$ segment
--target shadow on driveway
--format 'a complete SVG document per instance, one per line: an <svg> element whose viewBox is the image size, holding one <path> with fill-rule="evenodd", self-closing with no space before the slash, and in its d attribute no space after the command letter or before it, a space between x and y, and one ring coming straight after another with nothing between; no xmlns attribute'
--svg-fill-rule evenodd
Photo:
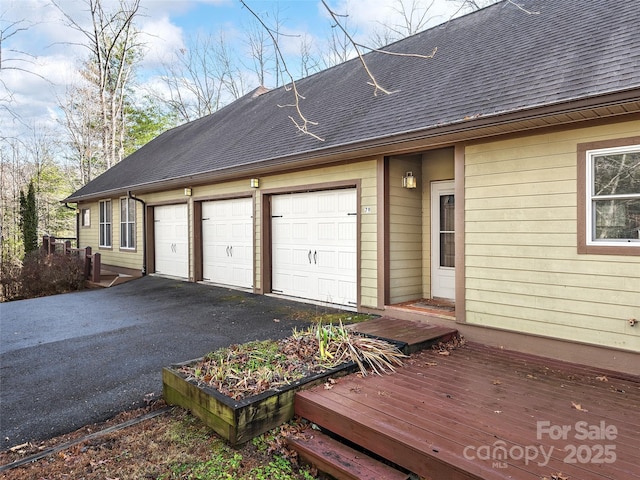
<svg viewBox="0 0 640 480"><path fill-rule="evenodd" d="M145 398L160 398L162 394L161 368L167 365L200 357L213 350L236 343L288 336L294 327L301 328L309 324L310 314L337 311L333 309L228 289L156 277L144 277L115 287L0 304L0 450L29 441L41 440L72 431L85 425L106 420L119 412L145 405Z"/></svg>

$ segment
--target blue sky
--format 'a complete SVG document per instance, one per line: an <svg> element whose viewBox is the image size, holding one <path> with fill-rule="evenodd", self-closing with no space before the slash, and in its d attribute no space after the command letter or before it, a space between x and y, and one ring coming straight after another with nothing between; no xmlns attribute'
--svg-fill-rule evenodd
<svg viewBox="0 0 640 480"><path fill-rule="evenodd" d="M13 135L24 129L21 123L44 128L55 128L61 116L56 106L68 87L77 81L75 72L87 53L80 45L84 40L78 33L65 26L61 13L47 0L0 0L1 28L6 31L11 23L18 21L20 27L29 27L2 42L3 67L0 88L0 99L6 99L5 85L12 94L11 110L20 117L20 122L8 116L6 109L0 109L0 138ZM151 84L164 55L184 46L189 36L198 33L203 35L224 33L226 37L235 42L238 49L242 49L242 33L254 19L238 0L141 0L143 15L139 18L138 25L144 33L148 50L142 67L141 78ZM315 47L321 50L331 28L331 23L319 0L245 0L270 25L273 21L273 12L278 11L284 31L294 36L283 38L283 47L295 54L300 36L304 34L313 40ZM329 5L338 13L349 13L348 24L351 32L363 41L383 22L395 21L393 6L400 0L328 0ZM89 19L85 0L56 0L60 7L73 18L87 26ZM433 26L450 18L459 9L449 0L435 0L429 11ZM102 0L106 7L116 4L116 0ZM424 5L431 5L432 0L418 0ZM23 71L6 67L21 67L30 72Z"/></svg>

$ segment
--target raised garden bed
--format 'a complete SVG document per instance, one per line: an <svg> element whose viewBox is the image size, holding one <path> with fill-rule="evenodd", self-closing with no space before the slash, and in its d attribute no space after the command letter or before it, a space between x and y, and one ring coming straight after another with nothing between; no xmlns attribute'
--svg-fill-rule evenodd
<svg viewBox="0 0 640 480"><path fill-rule="evenodd" d="M162 373L164 399L168 404L180 406L190 411L207 425L228 441L230 445L237 446L290 420L294 414L294 398L296 391L305 386L310 386L325 381L330 377L344 375L356 371L358 367L355 362L346 363L321 373L317 373L279 388L263 392L255 396L237 400L222 394L214 388L200 384L194 379L189 379L180 371L181 367L196 363L200 359L164 368Z"/></svg>
<svg viewBox="0 0 640 480"><path fill-rule="evenodd" d="M164 368L162 373L164 399L169 404L178 405L190 411L235 447L290 420L294 414L294 398L297 390L325 381L330 377L340 376L360 370L364 374L371 370L379 374L394 370L394 365L400 365L404 343L390 342L353 333L341 325L339 327L317 325L305 331L295 332L291 337L279 341L252 342L219 350L204 357Z"/></svg>

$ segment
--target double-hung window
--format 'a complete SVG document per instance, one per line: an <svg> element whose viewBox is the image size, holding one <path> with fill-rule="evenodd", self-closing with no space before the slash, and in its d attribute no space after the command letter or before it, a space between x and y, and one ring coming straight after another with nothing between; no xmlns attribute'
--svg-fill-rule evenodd
<svg viewBox="0 0 640 480"><path fill-rule="evenodd" d="M584 253L599 253L640 254L640 143L620 146L607 146L599 149L597 143L583 150L584 174L585 187L584 192Z"/></svg>
<svg viewBox="0 0 640 480"><path fill-rule="evenodd" d="M120 248L125 249L135 249L136 216L136 201L130 198L122 198L120 201Z"/></svg>
<svg viewBox="0 0 640 480"><path fill-rule="evenodd" d="M112 207L111 200L103 200L99 202L99 247L110 248L112 245Z"/></svg>

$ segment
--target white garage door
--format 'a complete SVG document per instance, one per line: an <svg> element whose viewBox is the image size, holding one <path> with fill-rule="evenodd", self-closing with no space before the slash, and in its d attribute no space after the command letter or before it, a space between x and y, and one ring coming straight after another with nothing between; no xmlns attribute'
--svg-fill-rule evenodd
<svg viewBox="0 0 640 480"><path fill-rule="evenodd" d="M272 291L296 297L342 305L355 306L357 302L357 202L355 189L335 190L272 196Z"/></svg>
<svg viewBox="0 0 640 480"><path fill-rule="evenodd" d="M248 288L253 287L253 198L248 198L203 202L202 207L203 274L204 280L226 285Z"/></svg>
<svg viewBox="0 0 640 480"><path fill-rule="evenodd" d="M162 206L154 207L154 232L155 254L155 272L166 275L187 278L189 274L188 231L188 212L186 204Z"/></svg>

